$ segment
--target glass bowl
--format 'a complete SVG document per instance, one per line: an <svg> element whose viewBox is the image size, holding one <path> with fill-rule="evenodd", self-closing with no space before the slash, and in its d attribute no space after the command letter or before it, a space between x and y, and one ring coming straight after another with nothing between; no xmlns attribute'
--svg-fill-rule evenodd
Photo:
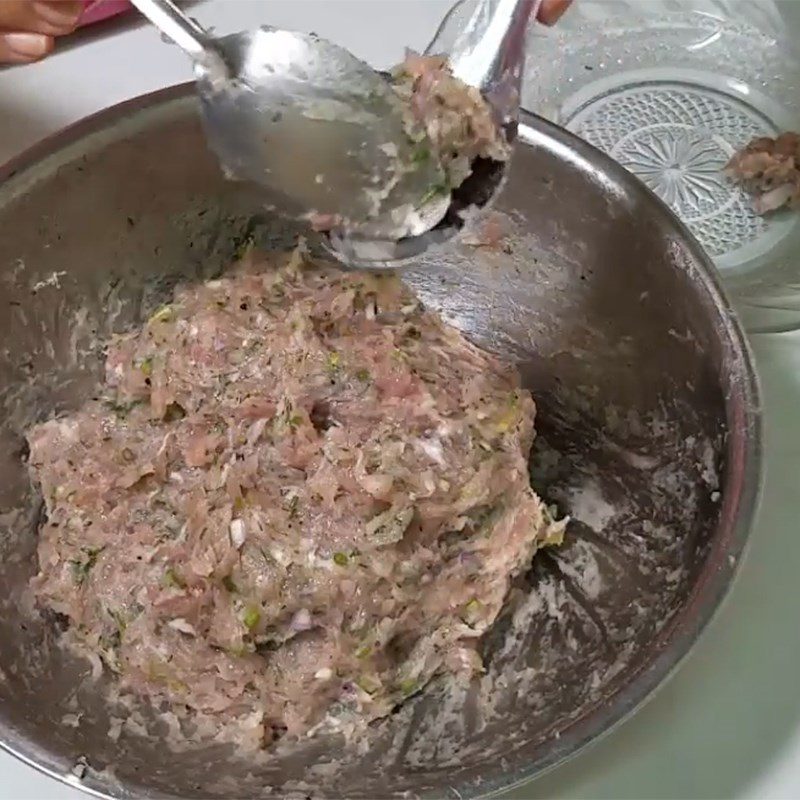
<svg viewBox="0 0 800 800"><path fill-rule="evenodd" d="M725 178L721 170L732 154L753 138L800 130L800 58L787 32L793 14L800 29L800 4L784 3L785 18L776 3L735 0L728 2L624 2L620 0L579 0L555 29L531 26L522 106L572 131L608 154L639 177L675 211L712 257L749 331L780 331L800 328L800 213L785 210L766 216L756 215L748 198Z"/></svg>

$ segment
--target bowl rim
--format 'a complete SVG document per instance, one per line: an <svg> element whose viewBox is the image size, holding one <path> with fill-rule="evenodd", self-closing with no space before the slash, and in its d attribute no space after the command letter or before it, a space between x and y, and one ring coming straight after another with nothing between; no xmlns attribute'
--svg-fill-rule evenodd
<svg viewBox="0 0 800 800"><path fill-rule="evenodd" d="M476 796L474 785L452 786L457 797L488 797L519 787L580 753L629 718L663 686L693 649L728 594L737 571L757 513L763 480L761 391L753 357L743 329L724 292L712 262L683 223L655 194L614 160L583 140L554 124L523 110L520 115L520 141L532 147L541 142L599 178L610 178L673 231L696 267L693 277L699 299L714 321L725 359L737 367L727 378L726 414L727 422L725 484L721 491L720 516L705 565L684 606L657 635L650 650L655 654L629 673L625 684L597 703L559 733L540 756L519 767L486 779ZM71 146L78 146L87 137L118 126L135 115L193 97L194 82L186 82L150 92L121 102L86 117L40 141L0 166L0 205L12 179L36 168ZM42 773L95 797L113 800L118 796L80 779L70 771L56 769L48 751L30 738L12 729L0 732L0 749Z"/></svg>
<svg viewBox="0 0 800 800"><path fill-rule="evenodd" d="M712 260L680 218L642 181L605 153L569 131L522 108L520 115L520 138L535 147L537 139L555 141L563 153L589 170L602 173L622 184L639 201L671 225L697 268L694 278L702 304L713 314L725 358L740 366L738 375L730 375L725 405L728 430L725 445L727 459L725 481L721 491L720 516L704 568L683 607L655 637L650 650L657 654L631 671L628 681L606 700L601 701L561 733L551 752L515 773L510 780L489 787L480 797L492 797L533 781L584 751L621 726L662 689L687 659L729 595L744 556L762 498L764 475L762 391L752 350L737 313L728 298Z"/></svg>

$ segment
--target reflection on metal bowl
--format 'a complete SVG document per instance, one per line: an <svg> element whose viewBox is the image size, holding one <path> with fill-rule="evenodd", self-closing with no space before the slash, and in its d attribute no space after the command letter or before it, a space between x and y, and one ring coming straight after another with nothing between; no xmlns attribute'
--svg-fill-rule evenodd
<svg viewBox="0 0 800 800"><path fill-rule="evenodd" d="M525 120L509 178L491 220L502 235L430 254L405 276L425 300L480 344L516 358L540 408L532 471L535 486L573 518L565 546L540 554L511 597L507 611L485 644L486 675L461 697L434 688L377 727L368 753L351 754L336 740L316 739L247 764L220 747L171 753L158 736L141 737L124 729L118 742L109 737L109 713L97 685L83 680L89 668L63 655L52 620L32 620L24 587L35 570L37 505L28 483L21 434L32 422L80 403L93 389L103 355L96 342L141 320L178 282L219 274L245 238L272 247L291 244L294 232L266 213L253 215L254 201L247 188L224 181L203 143L190 86L149 95L103 112L46 142L3 170L0 191L0 278L3 282L0 366L0 475L0 638L0 740L11 753L53 775L107 797L261 797L271 793L345 797L480 796L514 785L577 752L636 708L684 657L719 604L733 576L754 512L760 479L758 391L749 353L702 251L671 213L627 172L573 136L534 118Z"/></svg>

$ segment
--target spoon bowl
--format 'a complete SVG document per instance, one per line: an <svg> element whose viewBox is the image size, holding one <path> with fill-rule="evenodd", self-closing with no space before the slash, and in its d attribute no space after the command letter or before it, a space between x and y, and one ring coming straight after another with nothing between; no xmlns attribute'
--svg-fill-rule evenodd
<svg viewBox="0 0 800 800"><path fill-rule="evenodd" d="M222 81L214 70L198 66L198 88L207 138L230 177L254 182L276 195L276 204L298 216L306 215L323 226L333 218L365 236L399 238L424 232L438 221L429 215L410 213L427 205L418 201L430 187L442 181L441 170L433 160L414 162L415 143L405 132L402 105L387 79L344 49L317 36L265 27L216 40L215 44L228 67L229 77ZM432 208L433 216L442 217L446 208Z"/></svg>
<svg viewBox="0 0 800 800"><path fill-rule="evenodd" d="M207 138L228 177L257 184L266 193L267 204L293 216L307 218L316 228L338 227L368 239L395 240L424 233L443 217L448 207L441 197L431 197L431 188L443 184L443 168L433 159L415 159L418 143L407 134L404 106L385 75L376 71L344 49L313 34L296 33L266 26L220 38L213 37L168 0L133 0L137 8L170 39L176 43L193 59Z"/></svg>

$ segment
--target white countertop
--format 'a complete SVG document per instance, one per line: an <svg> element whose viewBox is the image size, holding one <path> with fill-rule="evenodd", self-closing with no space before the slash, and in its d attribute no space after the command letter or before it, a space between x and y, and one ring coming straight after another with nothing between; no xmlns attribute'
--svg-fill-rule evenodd
<svg viewBox="0 0 800 800"><path fill-rule="evenodd" d="M740 576L728 602L687 663L636 717L578 758L510 796L518 798L582 798L618 800L721 798L767 798L787 800L800 797L800 574L800 334L757 336L753 342L764 386L768 475L762 511ZM90 32L40 64L0 72L0 163L71 122L121 100L191 78L190 66L180 51L159 41L153 29L121 23L96 34ZM404 46L423 48L451 0L203 0L191 12L203 23L224 33L266 22L289 28L312 30L345 46L377 67L399 62ZM78 800L86 795L46 777L0 752L0 797L4 800Z"/></svg>

